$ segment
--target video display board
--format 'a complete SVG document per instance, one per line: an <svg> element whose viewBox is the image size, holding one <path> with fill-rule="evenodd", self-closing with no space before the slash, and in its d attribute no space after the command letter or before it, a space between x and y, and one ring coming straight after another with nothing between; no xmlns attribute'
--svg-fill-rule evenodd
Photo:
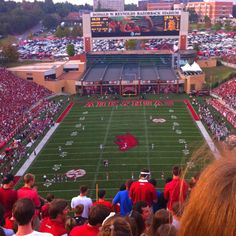
<svg viewBox="0 0 236 236"><path fill-rule="evenodd" d="M175 12L167 12L173 14L166 14L162 11L161 13L157 14L150 14L154 12L147 14L147 10L146 12L142 12L144 14L140 14L141 12L130 12L130 15L126 13L125 15L120 14L118 16L116 12L109 12L113 14L111 14L104 12L104 17L100 14L93 13L91 16L91 29L92 37L125 37L148 36L178 36L180 29L180 24L181 16Z"/></svg>

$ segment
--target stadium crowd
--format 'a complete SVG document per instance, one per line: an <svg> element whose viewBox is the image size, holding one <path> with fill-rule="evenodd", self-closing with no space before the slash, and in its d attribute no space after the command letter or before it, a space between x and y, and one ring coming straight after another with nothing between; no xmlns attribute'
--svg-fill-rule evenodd
<svg viewBox="0 0 236 236"><path fill-rule="evenodd" d="M16 130L24 125L29 121L29 117L33 116L35 110L31 111L29 110L42 99L52 94L50 91L41 86L26 80L20 79L4 68L0 68L0 94L1 98L0 105L0 114L1 112L0 121L0 142L6 141L7 143L12 136L16 134Z"/></svg>
<svg viewBox="0 0 236 236"><path fill-rule="evenodd" d="M8 148L5 148L5 151L1 153L1 161L0 159L1 166L1 174L2 176L6 174L11 172L14 167L24 158L27 158L29 155L29 151L31 147L36 141L40 137L45 134L46 130L54 125L54 118L63 107L65 102L64 100L54 101L42 100L31 112L32 116L29 117L29 121L25 127L19 130L11 144Z"/></svg>
<svg viewBox="0 0 236 236"><path fill-rule="evenodd" d="M70 206L66 200L57 198L52 194L48 194L45 200L38 193L35 184L35 175L28 173L24 175L24 184L19 190L14 190L14 176L10 174L4 176L0 190L0 226L1 235L6 235L55 236L64 236L68 235L73 236L98 236L175 236L179 235L184 236L190 235L195 236L202 236L209 235L216 236L220 235L227 236L235 235L236 229L234 220L235 214L235 207L232 203L235 198L235 192L231 185L235 183L236 169L235 161L230 158L225 159L223 158L212 163L200 174L199 173L192 178L189 184L182 177L180 167L174 166L172 170L173 176L168 179L163 192L159 191L155 188L155 179L149 179L151 173L145 168L140 171L140 180L128 180L125 185L125 189L120 190L115 196L111 202L105 199L106 190L98 190L98 200L94 202L88 197L88 186L81 186L79 195L72 198ZM69 215L70 207L74 216ZM221 213L221 217L216 216Z"/></svg>
<svg viewBox="0 0 236 236"><path fill-rule="evenodd" d="M208 129L218 141L223 140L227 137L230 132L225 123L221 118L217 119L215 117L210 110L207 104L203 104L197 103L198 107L198 112L202 121L207 125Z"/></svg>

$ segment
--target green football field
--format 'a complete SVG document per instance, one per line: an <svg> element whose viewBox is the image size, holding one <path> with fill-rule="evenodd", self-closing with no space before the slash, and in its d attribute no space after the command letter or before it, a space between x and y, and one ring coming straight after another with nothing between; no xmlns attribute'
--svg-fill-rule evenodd
<svg viewBox="0 0 236 236"><path fill-rule="evenodd" d="M179 164L184 166L189 165L188 177L193 174L204 164L204 160L195 166L195 163L188 163L193 151L203 144L204 140L184 102L174 102L172 107L164 103L159 106L132 106L131 102L128 106L115 106L97 107L94 101L94 107L85 107L86 101L75 103L73 107L38 156L28 171L36 175L36 182L41 196L45 197L46 193L53 192L56 197L61 197L69 200L73 197L79 195L79 189L81 185L89 185L89 196L95 199L96 195L96 187L107 190L107 199L112 199L122 183L131 178L137 179L140 171L144 166L151 170L152 178L157 179L157 188L162 189L165 183L165 178L171 177L171 169L174 164ZM120 151L118 145L114 143L116 136L120 136L129 133L138 140L138 145L126 151ZM84 176L76 179L65 178L64 175L67 171L81 169L87 171ZM46 175L49 181L48 187L46 186L42 175ZM164 123L156 123L152 120L156 118L159 119L164 119ZM109 160L109 167L104 167L104 160ZM102 150L100 147L101 143L103 146Z"/></svg>

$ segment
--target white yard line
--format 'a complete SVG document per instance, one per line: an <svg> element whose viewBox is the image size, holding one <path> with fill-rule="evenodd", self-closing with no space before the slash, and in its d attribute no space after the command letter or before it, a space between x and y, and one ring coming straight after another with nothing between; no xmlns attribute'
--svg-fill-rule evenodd
<svg viewBox="0 0 236 236"><path fill-rule="evenodd" d="M59 124L60 123L56 123L53 127L51 127L47 133L35 149L36 155L34 154L34 150L29 157L21 167L16 174L16 176L23 176L27 170L36 158L39 153L48 141L57 128L58 128Z"/></svg>
<svg viewBox="0 0 236 236"><path fill-rule="evenodd" d="M196 123L198 127L206 141L208 145L215 157L215 159L219 159L220 158L220 154L219 150L218 150L210 136L204 126L201 121L196 121Z"/></svg>
<svg viewBox="0 0 236 236"><path fill-rule="evenodd" d="M111 111L108 123L106 128L106 132L103 140L103 143L102 143L105 148L106 148L106 146L108 135L110 129L112 117L114 112L114 106ZM92 184L92 188L96 188L95 187L97 181L97 178L99 173L100 165L101 167L101 162L103 155L103 149L100 153L100 154L97 164L96 173L94 177L93 183Z"/></svg>
<svg viewBox="0 0 236 236"><path fill-rule="evenodd" d="M146 149L147 154L146 159L147 157L147 167L149 170L150 171L151 171L150 167L151 169L150 162L150 157L149 159L150 155L149 148L151 147L149 147L148 132L147 124L146 113L146 108L144 105L143 107L144 123L145 133Z"/></svg>

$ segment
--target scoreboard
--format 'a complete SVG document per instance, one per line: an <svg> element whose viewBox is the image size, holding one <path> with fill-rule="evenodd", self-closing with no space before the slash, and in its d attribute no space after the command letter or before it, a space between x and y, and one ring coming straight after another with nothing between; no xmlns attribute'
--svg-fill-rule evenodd
<svg viewBox="0 0 236 236"><path fill-rule="evenodd" d="M108 32L109 28L108 17L92 17L91 20L91 31L95 33L97 33Z"/></svg>
<svg viewBox="0 0 236 236"><path fill-rule="evenodd" d="M162 15L144 15L112 16L92 16L90 19L91 25L91 29L92 37L124 37L147 36L179 36L181 16L179 15Z"/></svg>

